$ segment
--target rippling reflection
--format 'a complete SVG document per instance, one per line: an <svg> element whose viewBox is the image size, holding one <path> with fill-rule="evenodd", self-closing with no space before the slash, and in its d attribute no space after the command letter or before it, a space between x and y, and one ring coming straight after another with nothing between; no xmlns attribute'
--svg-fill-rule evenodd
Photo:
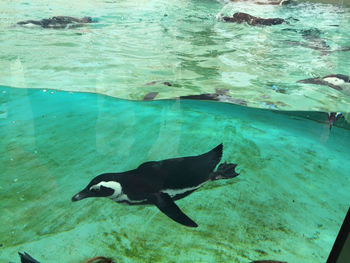
<svg viewBox="0 0 350 263"><path fill-rule="evenodd" d="M259 6L245 2L228 3L215 1L177 1L173 3L164 0L144 1L88 1L83 3L54 1L47 7L41 0L19 3L6 0L0 2L0 49L0 84L14 87L47 88L101 93L120 98L142 100L147 94L157 92L157 99L212 93L218 88L229 89L230 96L246 101L248 106L286 110L313 110L349 112L350 97L338 91L317 85L296 83L301 79L336 74L350 75L350 54L346 48L350 46L349 9L339 6L305 3L287 6ZM79 28L60 30L33 28L13 27L18 21L48 18L57 15L66 15L78 17L91 16L99 22ZM231 16L236 12L245 12L262 17L281 17L290 23L271 27L256 27L245 24L224 23L216 18L218 14ZM176 83L172 86L146 86L151 81ZM307 31L314 30L318 35L304 36Z"/></svg>

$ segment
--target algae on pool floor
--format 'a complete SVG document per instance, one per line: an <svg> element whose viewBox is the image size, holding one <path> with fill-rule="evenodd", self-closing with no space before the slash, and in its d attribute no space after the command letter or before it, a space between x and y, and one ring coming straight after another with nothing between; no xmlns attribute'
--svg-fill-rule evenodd
<svg viewBox="0 0 350 263"><path fill-rule="evenodd" d="M292 262L319 262L325 260L332 246L347 208L349 177L349 131L334 127L330 133L327 121L321 123L272 111L253 109L234 105L204 102L175 100L144 102L130 102L93 94L72 94L65 92L4 88L0 89L8 117L0 119L1 147L5 153L0 156L0 187L2 197L0 221L4 223L0 227L1 245L0 262L18 261L17 251L26 251L42 262L57 262L57 257L66 262L79 262L96 255L110 256L121 262L245 262L267 258ZM230 181L212 182L185 199L178 201L185 213L196 219L199 229L188 229L171 221L154 207L123 206L107 200L85 200L78 203L71 203L70 197L98 173L124 171L137 167L142 162L196 154L207 151L222 141L224 145L223 161L238 163L239 177Z"/></svg>

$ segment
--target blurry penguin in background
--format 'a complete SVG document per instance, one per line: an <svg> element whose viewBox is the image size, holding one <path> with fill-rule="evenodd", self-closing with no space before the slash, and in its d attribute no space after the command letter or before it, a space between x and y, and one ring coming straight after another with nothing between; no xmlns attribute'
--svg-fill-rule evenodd
<svg viewBox="0 0 350 263"><path fill-rule="evenodd" d="M83 262L86 263L115 263L111 258L99 257L95 257ZM23 253L17 253L19 254L21 259L21 263L41 263L35 259L25 252Z"/></svg>
<svg viewBox="0 0 350 263"><path fill-rule="evenodd" d="M340 112L330 112L328 116L329 126L330 131L332 127L335 121L336 121L342 117L342 113Z"/></svg>
<svg viewBox="0 0 350 263"><path fill-rule="evenodd" d="M55 17L45 19L37 20L31 20L21 21L16 24L25 27L29 27L38 26L43 28L58 29L63 29L80 27L88 23L94 23L97 21L91 17L75 18L76 17L62 16L53 16Z"/></svg>
<svg viewBox="0 0 350 263"><path fill-rule="evenodd" d="M350 95L350 77L346 75L340 74L330 74L332 75L328 75L321 78L320 77L314 78L305 79L297 81L299 83L311 84L327 86L331 88L342 92L346 95Z"/></svg>

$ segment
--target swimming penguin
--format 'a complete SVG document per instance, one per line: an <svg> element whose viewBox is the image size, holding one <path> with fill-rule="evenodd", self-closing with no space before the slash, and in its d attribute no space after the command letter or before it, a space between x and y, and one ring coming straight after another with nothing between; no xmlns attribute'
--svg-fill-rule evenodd
<svg viewBox="0 0 350 263"><path fill-rule="evenodd" d="M328 75L321 78L312 78L296 81L299 83L306 83L322 85L328 86L334 89L347 92L350 91L350 77L346 75L340 74L330 74L332 75Z"/></svg>
<svg viewBox="0 0 350 263"><path fill-rule="evenodd" d="M335 121L336 121L342 117L343 117L343 116L341 112L332 112L328 113L329 128L331 131L332 126L333 126Z"/></svg>
<svg viewBox="0 0 350 263"><path fill-rule="evenodd" d="M100 256L92 258L91 258L84 262L85 263L114 263L113 259ZM28 254L26 252L22 253L18 252L19 255L21 259L21 263L40 263L40 262L36 260Z"/></svg>
<svg viewBox="0 0 350 263"><path fill-rule="evenodd" d="M260 5L281 5L279 6L290 4L291 2L291 0L284 0L272 1L268 0L270 1L254 1L253 3ZM229 0L232 2L240 2L242 1L236 0Z"/></svg>
<svg viewBox="0 0 350 263"><path fill-rule="evenodd" d="M56 16L51 18L39 20L33 20L21 21L17 23L18 25L25 26L40 26L44 28L48 28L59 29L69 28L83 26L83 24L87 23L91 23L96 22L90 17L77 18L66 16Z"/></svg>
<svg viewBox="0 0 350 263"><path fill-rule="evenodd" d="M147 162L142 164L137 169L119 173L106 173L96 176L87 186L87 187L72 197L73 202L77 201L90 197L107 197L116 202L131 205L144 205L149 204L157 206L159 210L173 220L183 225L190 227L198 227L196 223L181 211L174 201L184 198L198 189L204 184L209 181L234 178L238 175L235 170L236 164L221 163L215 172L215 168L222 158L223 145L221 144L210 151L201 155Z"/></svg>
<svg viewBox="0 0 350 263"><path fill-rule="evenodd" d="M287 21L281 18L266 18L256 17L246 13L241 12L237 12L231 17L223 16L222 19L226 22L242 23L246 22L248 24L253 26L260 25L270 26L274 25L278 25L284 23L288 23Z"/></svg>
<svg viewBox="0 0 350 263"><path fill-rule="evenodd" d="M250 263L286 263L288 262L282 261L268 260L259 260L257 261L253 261Z"/></svg>

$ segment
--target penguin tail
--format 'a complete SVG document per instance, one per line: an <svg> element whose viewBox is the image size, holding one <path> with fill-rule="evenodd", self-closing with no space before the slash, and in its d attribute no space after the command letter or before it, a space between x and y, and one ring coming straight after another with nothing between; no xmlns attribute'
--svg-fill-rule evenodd
<svg viewBox="0 0 350 263"><path fill-rule="evenodd" d="M229 163L223 162L225 163L220 164L216 171L212 173L211 180L227 179L230 179L235 177L239 175L240 174L235 171L237 164Z"/></svg>
<svg viewBox="0 0 350 263"><path fill-rule="evenodd" d="M209 153L204 154L208 160L211 166L212 166L211 170L213 170L221 160L223 153L223 145L222 143L220 144L208 152Z"/></svg>
<svg viewBox="0 0 350 263"><path fill-rule="evenodd" d="M210 151L210 153L211 153L217 156L217 157L220 161L223 153L223 145L222 143L220 144Z"/></svg>

